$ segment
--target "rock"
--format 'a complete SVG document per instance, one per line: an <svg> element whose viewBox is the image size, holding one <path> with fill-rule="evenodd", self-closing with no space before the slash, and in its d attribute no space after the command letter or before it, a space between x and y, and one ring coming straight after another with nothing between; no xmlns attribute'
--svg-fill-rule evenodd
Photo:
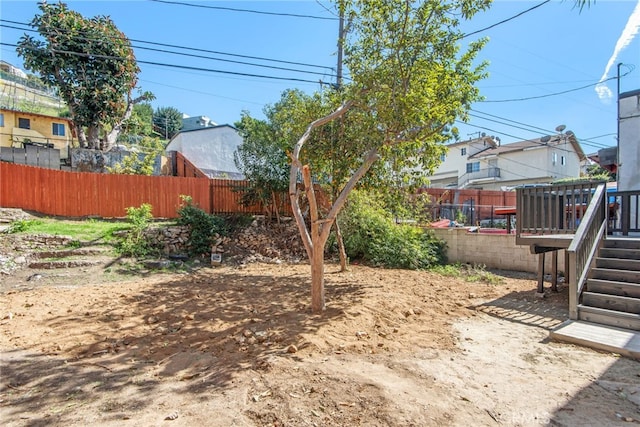
<svg viewBox="0 0 640 427"><path fill-rule="evenodd" d="M179 415L177 411L174 412L170 414L166 417L165 416L165 420L176 420L179 416Z"/></svg>
<svg viewBox="0 0 640 427"><path fill-rule="evenodd" d="M291 344L286 348L286 352L292 354L297 352L298 350L298 349L295 345Z"/></svg>
<svg viewBox="0 0 640 427"><path fill-rule="evenodd" d="M159 321L158 317L152 315L147 318L147 324L154 324L158 322Z"/></svg>
<svg viewBox="0 0 640 427"><path fill-rule="evenodd" d="M416 307L412 309L415 315L421 315L422 313L422 309Z"/></svg>

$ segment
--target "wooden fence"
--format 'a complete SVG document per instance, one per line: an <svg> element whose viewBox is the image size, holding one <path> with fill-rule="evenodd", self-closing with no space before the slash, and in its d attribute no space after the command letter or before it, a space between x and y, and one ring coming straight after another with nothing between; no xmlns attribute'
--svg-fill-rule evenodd
<svg viewBox="0 0 640 427"><path fill-rule="evenodd" d="M153 216L160 218L176 218L182 195L190 195L195 204L207 212L217 214L232 214L236 213L261 214L265 212L262 205L243 206L241 202L244 191L250 184L246 181L239 181L198 177L177 177L107 174L72 172L41 168L0 161L0 207L19 208L47 215L74 217L96 216L106 218L126 216L126 207L137 207L146 202L153 207ZM449 205L461 205L472 200L476 219L487 217L482 211L482 207L515 206L515 192L475 190L456 190L426 189L432 204L439 208ZM288 194L277 194L276 200L279 212L284 215L292 215ZM183 173L198 175L199 170L183 162ZM322 206L327 203L320 201Z"/></svg>
<svg viewBox="0 0 640 427"><path fill-rule="evenodd" d="M72 217L96 216L106 218L126 216L126 207L137 207L144 203L151 204L154 217L163 218L175 218L181 201L180 196L185 195L191 196L193 202L207 212L219 214L245 213L252 214L263 213L263 207L258 204L246 207L241 204L242 190L249 184L243 181L215 180L196 178L148 176L70 172L40 168L0 161L0 207L19 208L48 215ZM287 202L280 204L284 213L291 212Z"/></svg>

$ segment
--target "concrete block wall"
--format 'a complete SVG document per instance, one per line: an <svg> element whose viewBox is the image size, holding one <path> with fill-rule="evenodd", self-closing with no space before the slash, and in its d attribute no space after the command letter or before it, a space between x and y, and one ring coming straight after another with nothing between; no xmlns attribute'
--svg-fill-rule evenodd
<svg viewBox="0 0 640 427"><path fill-rule="evenodd" d="M536 273L538 268L538 255L530 253L530 246L520 246L515 244L515 235L470 233L464 228L451 228L447 229L432 229L435 236L447 242L447 255L450 263L457 262L475 264L482 264L489 268ZM564 251L558 251L558 272L564 271ZM551 272L552 253L547 253L545 257L545 272Z"/></svg>

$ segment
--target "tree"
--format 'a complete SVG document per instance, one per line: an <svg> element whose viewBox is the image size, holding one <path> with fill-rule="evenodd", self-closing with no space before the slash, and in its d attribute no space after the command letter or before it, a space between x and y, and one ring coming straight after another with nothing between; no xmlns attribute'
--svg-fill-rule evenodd
<svg viewBox="0 0 640 427"><path fill-rule="evenodd" d="M182 119L183 115L179 110L174 107L158 107L153 114L153 122L155 131L163 138L167 140L173 138L173 136L181 130L182 126Z"/></svg>
<svg viewBox="0 0 640 427"><path fill-rule="evenodd" d="M341 89L340 96L342 103L331 112L310 123L296 144L291 155L289 190L293 210L311 265L312 287L312 309L316 314L324 310L324 248L331 228L350 193L376 162L391 170L433 171L444 148L444 144L455 132L454 121L459 118L466 119L471 103L481 98L474 84L485 76L484 62L477 65L473 62L486 40L470 41L465 51L461 53L460 19L469 20L476 12L488 8L490 2L485 0L455 0L444 2L437 0L338 0L338 7L350 21L349 31L342 40L345 47L345 63L353 80ZM359 155L359 160L347 169L350 176L326 216L320 217L314 190L310 163L304 161L303 150L308 141L311 146L317 129L339 118L349 121L355 129L352 133L357 144L343 148ZM306 226L300 207L301 194L297 190L298 175L301 174L310 208L310 225Z"/></svg>
<svg viewBox="0 0 640 427"><path fill-rule="evenodd" d="M149 137L145 136L140 139L140 141L132 146L128 155L124 157L120 163L111 168L107 167L107 169L110 173L121 174L148 175L152 175L154 170L154 166L158 157L164 152L165 146L164 141L156 137Z"/></svg>
<svg viewBox="0 0 640 427"><path fill-rule="evenodd" d="M119 137L119 141L126 142L135 142L146 136L151 137L155 135L153 128L153 107L148 102L143 102L138 104L134 105L131 116L123 123L122 132Z"/></svg>
<svg viewBox="0 0 640 427"><path fill-rule="evenodd" d="M42 40L25 34L19 41L17 51L24 59L25 68L37 72L46 84L56 87L69 108L71 118L76 128L80 146L107 151L115 144L124 122L131 114L134 105L141 101L153 99L153 94L146 92L134 99L132 95L137 83L138 68L130 42L108 17L100 16L88 20L76 12L69 10L65 3L51 4L42 1L39 6L42 14L36 15L31 24L39 32Z"/></svg>
<svg viewBox="0 0 640 427"><path fill-rule="evenodd" d="M245 192L246 198L243 197L243 201L248 204L260 201L265 207L269 207L279 220L276 202L276 194L286 191L288 184L288 178L289 166L283 141L278 139L274 128L271 122L252 118L246 110L241 116L241 120L234 124L243 138L243 142L234 154L235 165L239 168L250 183L250 187ZM265 115L269 116L273 107L265 107Z"/></svg>

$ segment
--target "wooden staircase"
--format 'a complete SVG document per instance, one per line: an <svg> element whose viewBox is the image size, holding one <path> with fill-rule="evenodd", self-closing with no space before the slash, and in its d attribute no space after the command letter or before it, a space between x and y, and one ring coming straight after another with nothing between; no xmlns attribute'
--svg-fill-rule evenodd
<svg viewBox="0 0 640 427"><path fill-rule="evenodd" d="M578 308L578 320L568 320L550 333L551 338L603 350L619 353L627 356L640 359L640 238L609 238L603 240L603 246L598 250L594 266L590 270Z"/></svg>
<svg viewBox="0 0 640 427"><path fill-rule="evenodd" d="M582 302L578 306L579 319L586 321L640 331L640 239L613 239L609 238L604 240L604 246L600 248L595 265L591 270L586 283L586 288L582 295Z"/></svg>

